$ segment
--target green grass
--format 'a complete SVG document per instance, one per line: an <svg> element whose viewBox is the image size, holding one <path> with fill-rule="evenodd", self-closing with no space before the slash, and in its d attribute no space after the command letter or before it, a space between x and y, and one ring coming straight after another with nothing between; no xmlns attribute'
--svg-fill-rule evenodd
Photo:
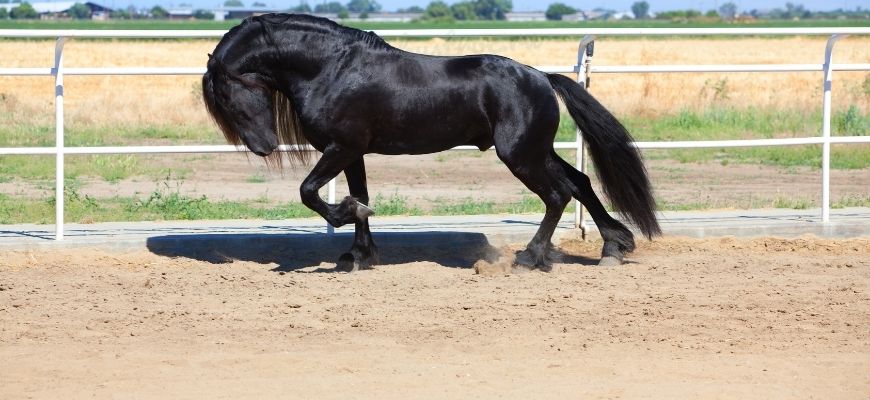
<svg viewBox="0 0 870 400"><path fill-rule="evenodd" d="M865 195L867 196L859 197L855 196L845 197L837 200L832 203L831 207L836 209L840 208L853 207L870 207L870 195Z"/></svg>
<svg viewBox="0 0 870 400"><path fill-rule="evenodd" d="M641 118L628 115L619 117L637 141L666 141L755 139L821 136L821 111L741 109L725 108L713 108L702 112L686 110L655 118ZM821 145L800 146L785 146L716 149L683 149L647 151L647 157L655 159L672 159L685 163L713 162L773 165L783 167L805 166L816 168L821 168ZM832 134L836 136L867 135L870 131L870 114L863 114L858 107L853 105L844 111L837 111L832 118ZM832 169L861 169L870 167L870 146L861 144L849 145L834 145L832 149ZM562 115L556 141L575 141L575 126L568 115Z"/></svg>
<svg viewBox="0 0 870 400"><path fill-rule="evenodd" d="M676 203L661 199L657 199L657 204L660 211L684 211L705 210L721 208L755 209L762 208L797 209L806 209L820 206L814 200L805 198L792 198L780 196L772 198L753 198L737 203L730 202L728 203L718 202L712 199ZM870 198L844 198L832 203L832 208L857 207L865 207L870 206Z"/></svg>
<svg viewBox="0 0 870 400"><path fill-rule="evenodd" d="M260 173L257 173L257 174L250 176L246 179L246 182L251 183L263 183L267 182L267 178L264 174Z"/></svg>
<svg viewBox="0 0 870 400"><path fill-rule="evenodd" d="M139 145L202 144L225 144L224 139L213 126L179 125L117 126L79 126L74 125L65 127L65 146L107 146L124 145L134 143ZM0 125L0 147L41 147L54 146L55 129L53 124L37 124L8 122Z"/></svg>
<svg viewBox="0 0 870 400"><path fill-rule="evenodd" d="M143 197L97 199L77 194L83 176L98 177L111 183L142 175L156 179L183 179L190 170L183 167L170 171L163 167L152 167L145 156L135 155L66 156L66 220L72 222L239 218L280 219L316 216L299 202L271 206L266 199L243 202L184 196L166 186ZM686 110L655 118L620 117L636 139L642 141L731 139L814 136L821 130L820 111L804 111L714 108L700 112ZM656 150L646 152L647 159L672 159L685 163L717 162L723 165L731 163L764 164L787 168L821 166L820 145L802 146L729 149ZM66 140L69 146L93 146L145 144L222 143L222 138L210 127L74 127L70 128ZM395 193L391 196L377 195L371 204L378 215L451 215L540 213L544 211L541 201L530 195L517 202L505 204L471 198L443 201L428 211L411 205L406 198ZM55 164L54 156L2 156L0 160L0 182L12 182L16 179L36 181L39 189L52 191ZM51 223L54 217L54 199L26 199L0 194L0 223L40 222ZM0 125L0 146L53 146L53 127L11 123ZM870 169L870 145L833 145L832 166L836 169ZM835 113L832 126L835 135L866 135L870 130L870 115L863 114L856 105ZM750 204L735 205L748 208L769 207L802 209L815 206L814 201L803 199L752 199ZM660 202L661 210L692 210L731 206L701 201L677 204ZM568 116L563 115L557 135L557 141L574 141L576 128ZM870 196L838 199L832 207L870 206ZM248 177L248 182L265 182L266 176L259 174ZM558 150L567 159L573 159L573 150ZM449 155L439 161L451 161Z"/></svg>
<svg viewBox="0 0 870 400"><path fill-rule="evenodd" d="M406 198L395 193L390 196L386 196L379 194L374 197L370 203L371 208L375 211L376 215L388 216L401 215L422 215L423 211L416 207L409 206Z"/></svg>
<svg viewBox="0 0 870 400"><path fill-rule="evenodd" d="M702 112L686 110L654 118L644 118L627 115L619 116L637 141L716 140L816 136L821 130L821 111L713 108ZM67 146L80 146L212 144L223 144L223 138L210 126L181 126L157 125L153 126L89 127L70 126L66 136ZM730 163L759 164L786 167L805 166L819 169L821 165L820 145L717 149L683 149L647 151L647 157L651 159L673 159L683 163L717 162L726 165ZM167 171L163 168L152 167L138 155L95 155L91 156L67 156L66 177L95 176L110 182L115 182L138 175L160 178ZM9 182L15 178L43 180L54 178L55 159L51 156L2 156L0 160L0 181ZM0 125L0 147L54 146L53 126L9 123ZM837 136L860 135L870 133L870 114L863 114L856 105L834 113L832 124L833 134ZM861 144L851 145L834 145L832 152L832 169L861 169L870 167L870 146ZM575 125L568 115L562 115L556 141L575 141ZM447 162L458 156L451 153L443 153L436 159ZM573 160L573 150L558 150L561 156ZM252 176L248 182L265 182L265 177ZM175 173L186 172L182 168Z"/></svg>
<svg viewBox="0 0 870 400"><path fill-rule="evenodd" d="M234 219L286 219L317 216L301 203L287 203L270 207L258 206L245 202L220 200L214 201L203 196L199 197L186 196L170 190L156 190L146 197L116 197L99 200L89 196L79 194L74 188L67 188L65 195L65 221L86 223L116 221ZM27 199L0 194L0 224L29 223L54 223L54 197L39 200Z"/></svg>
<svg viewBox="0 0 870 400"><path fill-rule="evenodd" d="M70 181L65 194L65 222L88 223L120 221L164 220L251 219L271 220L316 217L315 213L300 203L291 202L267 207L263 201L242 202L238 201L212 200L204 196L197 197L185 196L164 186L146 196L134 197L114 197L106 199L98 199L78 193L75 183ZM396 194L389 196L376 196L371 205L379 216L404 215L459 215L544 213L543 203L535 196L524 196L520 201L504 204L497 204L491 201L468 198L457 201L444 201L429 211L408 205L408 199ZM26 199L0 193L0 224L33 223L49 224L54 222L54 198L36 199ZM750 204L742 204L737 207L805 209L818 206L810 199L777 197L770 199L753 199ZM658 199L659 209L663 211L676 211L699 210L724 207L723 205L707 200L683 203L674 203ZM831 204L833 208L856 207L870 207L870 196L840 198ZM572 212L575 206L572 200L565 212Z"/></svg>
<svg viewBox="0 0 870 400"><path fill-rule="evenodd" d="M166 145L199 144L225 144L222 136L211 127L162 125L154 126L126 126L68 127L65 137L65 145L69 147L84 146ZM66 176L71 179L80 176L97 176L109 182L116 182L137 175L156 177L165 175L166 170L140 162L142 156L132 155L67 155L65 162ZM7 182L14 177L25 179L53 179L55 172L55 156L1 156L0 161L0 177ZM36 125L24 123L0 124L0 147L54 147L54 127L49 125ZM184 173L183 169L174 172Z"/></svg>

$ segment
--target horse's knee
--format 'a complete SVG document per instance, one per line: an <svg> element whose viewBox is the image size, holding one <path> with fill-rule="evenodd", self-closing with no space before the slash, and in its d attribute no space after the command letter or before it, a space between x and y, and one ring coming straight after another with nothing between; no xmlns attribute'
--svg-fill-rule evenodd
<svg viewBox="0 0 870 400"><path fill-rule="evenodd" d="M318 192L319 188L314 183L310 182L303 182L300 186L300 198L302 202L310 207L314 203L321 199L320 198Z"/></svg>

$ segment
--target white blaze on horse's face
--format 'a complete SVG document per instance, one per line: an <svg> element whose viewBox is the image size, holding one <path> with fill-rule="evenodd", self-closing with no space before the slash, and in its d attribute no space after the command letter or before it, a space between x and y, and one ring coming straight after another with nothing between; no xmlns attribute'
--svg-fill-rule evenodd
<svg viewBox="0 0 870 400"><path fill-rule="evenodd" d="M278 139L275 129L275 117L273 113L271 94L266 88L246 85L245 83L229 79L225 87L226 101L225 105L234 118L232 119L235 130L247 148L259 156L266 156L272 153L278 146Z"/></svg>

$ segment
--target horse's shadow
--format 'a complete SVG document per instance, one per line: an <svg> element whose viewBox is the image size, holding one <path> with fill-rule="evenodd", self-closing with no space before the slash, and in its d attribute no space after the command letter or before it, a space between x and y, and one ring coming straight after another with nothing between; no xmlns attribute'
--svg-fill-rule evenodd
<svg viewBox="0 0 870 400"><path fill-rule="evenodd" d="M339 272L331 267L319 267L324 263L335 263L339 256L350 248L354 235L347 233L332 234L227 234L171 235L151 237L147 241L147 248L154 254L171 257L182 257L217 264L229 263L235 260L248 261L264 264L278 264L272 271L281 272L305 270L311 272ZM450 268L472 268L478 260L493 262L504 256L505 250L491 245L484 234L469 232L430 232L396 233L389 232L373 234L378 245L381 264L386 265L428 261ZM560 262L588 265L594 265L596 261L584 257L560 254Z"/></svg>

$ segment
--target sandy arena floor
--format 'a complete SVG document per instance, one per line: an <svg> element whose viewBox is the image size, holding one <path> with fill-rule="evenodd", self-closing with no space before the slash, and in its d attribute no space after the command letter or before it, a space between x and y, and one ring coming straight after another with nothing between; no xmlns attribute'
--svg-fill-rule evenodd
<svg viewBox="0 0 870 400"><path fill-rule="evenodd" d="M478 275L470 264L458 268L424 260L351 274L333 272L333 263L298 269L247 261L216 264L183 257L169 258L146 252L118 253L82 249L0 252L0 398L336 398L406 399L411 398L783 398L866 399L870 391L870 239L830 240L807 237L798 239L665 239L643 243L624 266L612 268L593 267L601 243L564 242L562 262L550 273Z"/></svg>

